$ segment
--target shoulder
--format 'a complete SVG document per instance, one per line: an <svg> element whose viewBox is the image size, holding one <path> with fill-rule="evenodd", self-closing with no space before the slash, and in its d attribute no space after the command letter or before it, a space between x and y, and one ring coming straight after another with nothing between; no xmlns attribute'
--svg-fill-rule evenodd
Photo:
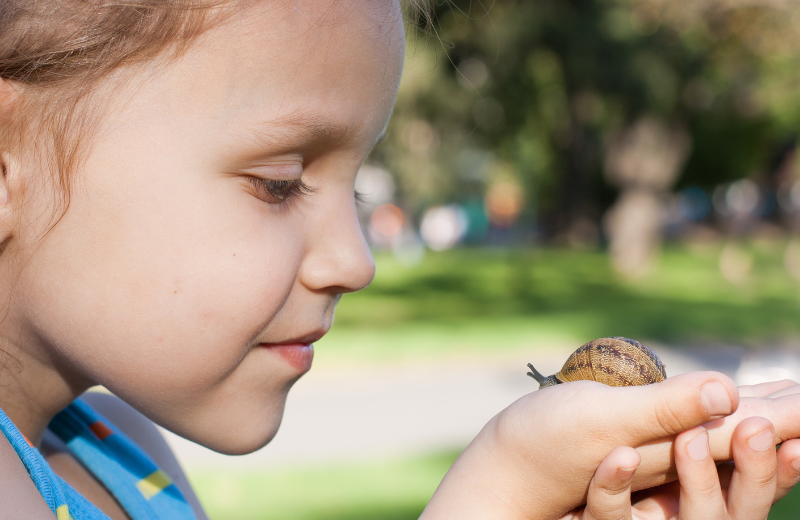
<svg viewBox="0 0 800 520"><path fill-rule="evenodd" d="M4 435L0 432L0 509L2 518L23 518L33 520L52 520L54 516L32 481L14 449Z"/></svg>
<svg viewBox="0 0 800 520"><path fill-rule="evenodd" d="M199 520L206 520L207 518L186 476L174 454L154 423L135 409L114 395L102 392L90 391L80 396L85 402L110 421L151 457L158 467L164 471L173 481L194 510Z"/></svg>

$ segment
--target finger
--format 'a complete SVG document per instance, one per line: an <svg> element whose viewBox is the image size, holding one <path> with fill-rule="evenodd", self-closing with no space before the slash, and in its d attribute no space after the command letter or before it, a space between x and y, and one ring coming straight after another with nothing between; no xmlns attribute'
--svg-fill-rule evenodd
<svg viewBox="0 0 800 520"><path fill-rule="evenodd" d="M618 447L607 456L598 467L593 478L590 483L583 520L616 520L631 519L631 484L633 476L641 460L637 451L629 447Z"/></svg>
<svg viewBox="0 0 800 520"><path fill-rule="evenodd" d="M637 447L643 459L633 485L634 491L663 484L676 478L672 443L675 435L729 414L739 406L739 393L733 381L725 375L715 372L693 372L672 377L660 383L645 386L611 390L618 392L614 400L606 399L602 412L611 414L619 428L631 434L618 442ZM638 399L623 399L625 391L641 392ZM728 445L724 452L730 453L730 436L728 436Z"/></svg>
<svg viewBox="0 0 800 520"><path fill-rule="evenodd" d="M712 457L717 461L732 460L732 436L737 425L749 417L761 416L772 422L775 432L776 442L781 442L800 437L800 393L774 398L742 398L735 413L727 417L705 424L708 431ZM674 468L672 437L667 437L655 441L643 442L637 448L643 458L633 485L634 490L656 486L675 479L677 475L672 469L666 471L666 468Z"/></svg>
<svg viewBox="0 0 800 520"><path fill-rule="evenodd" d="M767 517L775 497L777 482L777 459L775 447L775 437L773 425L767 419L760 417L752 417L743 421L736 427L732 440L732 447L735 466L728 491L727 504L729 515L735 519L762 519Z"/></svg>
<svg viewBox="0 0 800 520"><path fill-rule="evenodd" d="M777 453L777 485L774 502L776 502L785 496L800 480L800 439L794 439L782 443Z"/></svg>
<svg viewBox="0 0 800 520"><path fill-rule="evenodd" d="M608 406L596 412L620 418L620 429L624 428L631 433L630 444L636 446L655 439L671 436L730 414L737 408L739 401L739 393L732 380L722 374L714 372L696 372L678 375L660 383L639 387L614 388L610 390L617 394Z"/></svg>
<svg viewBox="0 0 800 520"><path fill-rule="evenodd" d="M732 459L731 441L735 428L743 421L749 417L764 417L773 424L777 443L800 437L800 394L793 394L774 398L743 398L737 411L732 415L723 419L712 422L706 425L710 435L710 443L713 457L719 461Z"/></svg>
<svg viewBox="0 0 800 520"><path fill-rule="evenodd" d="M776 398L790 395L800 393L800 385L794 383L794 385L783 388L772 393L766 397L772 398Z"/></svg>
<svg viewBox="0 0 800 520"><path fill-rule="evenodd" d="M750 416L759 416L764 417L772 423L776 433L776 438L777 442L781 442L791 439L800 437L800 393L791 393L793 394L779 396L761 400L762 405L766 407L767 411L766 415L751 413Z"/></svg>
<svg viewBox="0 0 800 520"><path fill-rule="evenodd" d="M772 381L754 385L744 385L738 387L740 397L766 397L776 392L792 386L797 386L796 382L789 380L783 380L779 381Z"/></svg>
<svg viewBox="0 0 800 520"><path fill-rule="evenodd" d="M680 484L680 496L679 500L680 518L712 520L721 520L725 514L724 502L715 464L710 452L708 441L708 433L704 427L698 427L677 436L674 443L675 460Z"/></svg>

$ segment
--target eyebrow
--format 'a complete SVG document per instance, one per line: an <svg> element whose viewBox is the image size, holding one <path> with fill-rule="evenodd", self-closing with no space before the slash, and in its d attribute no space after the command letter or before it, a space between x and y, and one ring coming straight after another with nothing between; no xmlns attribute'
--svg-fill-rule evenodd
<svg viewBox="0 0 800 520"><path fill-rule="evenodd" d="M299 141L307 143L332 142L344 142L353 138L348 136L350 130L345 126L331 122L311 113L295 112L279 118L263 121L255 126L253 133L256 141L271 146L279 145L283 143L295 143Z"/></svg>

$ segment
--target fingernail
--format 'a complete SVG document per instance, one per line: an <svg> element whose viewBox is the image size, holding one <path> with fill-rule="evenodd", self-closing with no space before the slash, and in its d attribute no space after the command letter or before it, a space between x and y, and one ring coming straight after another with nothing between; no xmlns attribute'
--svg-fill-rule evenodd
<svg viewBox="0 0 800 520"><path fill-rule="evenodd" d="M757 451L765 451L775 446L774 441L774 435L771 429L768 429L760 433L750 437L747 442L751 448Z"/></svg>
<svg viewBox="0 0 800 520"><path fill-rule="evenodd" d="M707 433L703 432L688 443L686 448L690 457L694 460L698 461L705 460L709 454L708 439Z"/></svg>
<svg viewBox="0 0 800 520"><path fill-rule="evenodd" d="M617 476L619 480L624 481L630 479L633 474L638 468L635 467L631 468L617 468Z"/></svg>
<svg viewBox="0 0 800 520"><path fill-rule="evenodd" d="M714 417L724 415L729 415L732 411L732 405L730 396L725 386L718 382L708 382L701 389L701 398L707 412L710 416Z"/></svg>
<svg viewBox="0 0 800 520"><path fill-rule="evenodd" d="M795 470L800 471L800 458L797 458L790 462L790 464Z"/></svg>

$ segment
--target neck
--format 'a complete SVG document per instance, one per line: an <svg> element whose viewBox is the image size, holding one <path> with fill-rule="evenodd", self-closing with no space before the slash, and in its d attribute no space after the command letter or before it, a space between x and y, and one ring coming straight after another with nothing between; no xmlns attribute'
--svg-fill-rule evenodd
<svg viewBox="0 0 800 520"><path fill-rule="evenodd" d="M16 348L8 342L3 342L0 354L0 407L28 440L37 447L41 442L42 436L48 424L52 418L92 385L88 382L72 381L53 366L51 360L41 359L20 348Z"/></svg>

